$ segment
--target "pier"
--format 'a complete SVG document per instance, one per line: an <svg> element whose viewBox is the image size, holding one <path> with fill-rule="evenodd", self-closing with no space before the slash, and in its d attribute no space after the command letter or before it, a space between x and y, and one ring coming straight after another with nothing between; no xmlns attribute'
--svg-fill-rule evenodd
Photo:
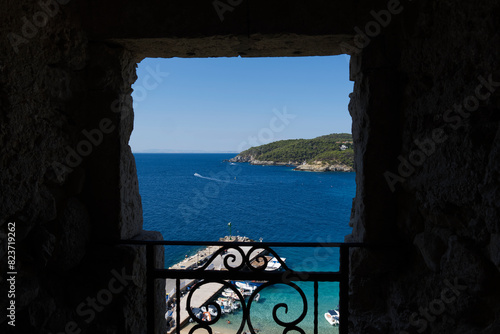
<svg viewBox="0 0 500 334"><path fill-rule="evenodd" d="M191 306L195 308L199 308L215 297L223 288L222 284L215 283L211 283L205 285L200 289L195 292L191 300ZM180 320L181 328L185 325L189 318L189 315L187 311L187 296L182 296L180 303L180 309L181 311L180 316ZM172 314L173 319L176 319L176 308L174 308ZM176 331L176 327L174 327L167 332L172 333ZM176 280L171 280L174 281L174 285Z"/></svg>
<svg viewBox="0 0 500 334"><path fill-rule="evenodd" d="M215 252L219 250L222 246L210 246L201 250L194 255L186 258L182 261L168 268L170 269L183 270L193 270L211 260ZM205 285L194 293L191 300L191 307L199 308L215 298L216 296L225 286L217 283L210 283ZM188 290L191 286L195 284L195 280L187 279L180 280L181 300L176 302L180 302L180 324L181 328L185 325L189 318L187 310L187 296L184 292ZM167 304L167 313L173 320L177 320L176 307L169 307L175 298L175 293L176 279L166 279L166 295L168 295ZM226 254L219 255L214 259L206 270L227 270L224 266L223 257L230 253L236 255L235 264L239 263L243 260L240 253L233 249L229 249ZM252 240L246 237L235 236L231 237L226 236L219 241L251 242ZM168 334L175 332L178 324L168 330ZM240 247L246 255L251 247ZM259 256L260 252L254 252L253 257Z"/></svg>

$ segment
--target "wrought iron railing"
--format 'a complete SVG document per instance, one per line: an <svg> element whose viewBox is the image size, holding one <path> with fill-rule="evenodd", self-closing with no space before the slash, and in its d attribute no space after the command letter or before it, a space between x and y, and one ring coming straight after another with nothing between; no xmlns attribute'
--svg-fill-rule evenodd
<svg viewBox="0 0 500 334"><path fill-rule="evenodd" d="M227 288L232 289L241 301L242 321L237 333L241 333L246 324L251 333L256 333L251 321L250 312L255 296L263 289L269 286L281 283L290 286L298 292L302 298L303 310L298 318L290 322L281 321L276 314L279 308L288 309L287 305L282 303L275 305L273 309L273 318L276 323L283 327L283 333L294 331L306 334L304 330L298 326L305 317L307 312L307 300L302 289L294 282L314 282L314 334L318 334L318 282L339 282L339 334L348 334L348 322L349 314L348 303L349 249L353 247L362 247L366 245L359 243L300 243L278 242L274 243L258 242L208 242L186 241L153 241L125 240L120 244L142 245L146 246L147 268L147 334L154 334L155 314L155 279L176 279L175 297L177 301L181 301L181 279L188 279L199 280L188 293L186 309L190 319L196 323L189 333L192 333L201 328L206 329L207 333L212 333L210 326L218 322L222 314L220 306L214 302L209 304L216 310L216 314L211 320L197 318L190 307L192 295L206 283L218 283ZM298 271L290 269L273 248L284 247L306 247L339 248L339 271L322 272ZM204 264L192 270L155 268L155 246L217 246L221 247ZM259 281L267 282L254 290L247 303L244 298L234 286L228 280ZM260 251L265 251L277 259L281 265L281 271L266 271L268 260ZM225 270L206 270L218 256L226 254L223 258ZM176 327L175 333L180 333L181 323L181 303L177 302L175 308L176 317L175 321ZM242 247L247 248L246 253ZM232 253L227 254L230 249Z"/></svg>

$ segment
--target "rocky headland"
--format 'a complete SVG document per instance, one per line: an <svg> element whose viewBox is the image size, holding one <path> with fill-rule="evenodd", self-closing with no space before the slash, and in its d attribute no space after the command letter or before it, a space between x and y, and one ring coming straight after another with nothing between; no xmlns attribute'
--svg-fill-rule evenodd
<svg viewBox="0 0 500 334"><path fill-rule="evenodd" d="M226 161L236 163L248 163L256 165L293 166L298 171L325 172L354 172L352 140L351 134L332 134L326 136L310 139L283 140L260 146L251 148L242 152L233 158Z"/></svg>

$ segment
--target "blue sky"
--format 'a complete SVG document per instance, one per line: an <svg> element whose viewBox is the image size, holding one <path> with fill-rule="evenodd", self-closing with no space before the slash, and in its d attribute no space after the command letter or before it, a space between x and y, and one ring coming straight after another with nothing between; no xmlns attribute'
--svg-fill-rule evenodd
<svg viewBox="0 0 500 334"><path fill-rule="evenodd" d="M342 55L333 57L246 58L218 58L188 59L181 58L161 59L147 58L140 63L137 70L138 78L133 86L134 112L135 116L134 127L130 142L133 152L238 152L249 147L283 139L312 138L330 133L351 132L351 119L347 107L354 83L349 81L347 56Z"/></svg>

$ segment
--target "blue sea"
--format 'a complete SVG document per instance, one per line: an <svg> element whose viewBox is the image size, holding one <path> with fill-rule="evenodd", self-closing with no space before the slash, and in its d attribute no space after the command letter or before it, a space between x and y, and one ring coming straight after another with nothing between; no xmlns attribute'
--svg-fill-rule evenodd
<svg viewBox="0 0 500 334"><path fill-rule="evenodd" d="M236 154L135 154L144 218L144 229L160 231L165 240L182 240L215 241L228 234L246 236L256 241L275 242L342 242L351 229L348 224L350 218L352 199L355 195L355 173L325 173L299 172L284 166L259 166L247 164L234 164L222 161L231 158ZM279 303L286 303L289 307L287 314L282 308L278 312L278 318L286 322L296 320L302 311L303 304L298 293L287 285L278 285L262 290L260 304L252 306L251 317L253 326L260 329L262 333L282 333L283 329L272 320L272 308ZM306 248L279 248L275 250L281 257L285 257L287 265L293 270L322 271L337 271L339 264L338 249ZM319 283L319 319L320 333L337 333L338 329L329 325L323 315L329 309L335 308L338 303L338 283ZM165 266L168 267L197 252L199 248L177 246L165 248ZM299 283L307 298L307 317L298 325L307 333L312 333L313 319L313 283ZM220 320L224 324L212 326L216 332L227 334L237 332L242 315L237 313Z"/></svg>

